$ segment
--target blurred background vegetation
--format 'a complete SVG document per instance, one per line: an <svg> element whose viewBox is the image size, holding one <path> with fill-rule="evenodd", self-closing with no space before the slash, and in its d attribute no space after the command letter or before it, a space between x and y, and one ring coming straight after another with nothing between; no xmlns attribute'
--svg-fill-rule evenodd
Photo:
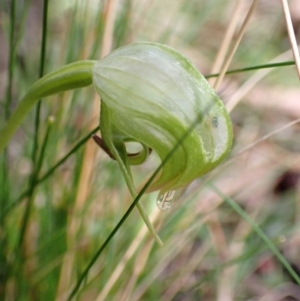
<svg viewBox="0 0 300 301"><path fill-rule="evenodd" d="M229 205L234 200L265 234L298 273L300 269L300 188L299 184L300 166L300 101L300 88L295 65L227 75L216 90L231 111L235 138L231 156L224 165L191 185L170 211L161 213L156 207L156 193L144 195L142 199L164 243L160 248L148 233L138 213L134 211L92 267L76 295L77 300L171 300L175 301L200 300L228 301L233 300L300 300L300 288L252 226ZM130 205L132 200L117 165L94 144L89 133L98 125L99 111L99 97L91 87L50 97L42 101L39 115L34 110L26 119L1 158L0 167L0 300L67 300L78 279ZM226 36L230 49L253 1L213 0L97 0L73 1L9 0L0 2L0 128L23 95L40 76L68 63L84 59L99 59L118 47L135 41L149 41L163 43L173 47L191 59L205 76L221 70L217 58L226 59ZM229 68L233 69L265 64L277 58L278 62L293 61L282 8L280 1L265 0L258 2ZM137 185L143 185L159 163L154 153L143 166L132 168ZM289 2L296 36L300 41L300 2L296 0ZM208 178L218 190L213 190L206 184Z"/></svg>

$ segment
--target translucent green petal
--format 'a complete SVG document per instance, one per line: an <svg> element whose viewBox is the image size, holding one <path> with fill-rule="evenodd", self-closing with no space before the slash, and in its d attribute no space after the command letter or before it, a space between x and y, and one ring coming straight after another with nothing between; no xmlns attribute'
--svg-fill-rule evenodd
<svg viewBox="0 0 300 301"><path fill-rule="evenodd" d="M149 43L136 43L118 49L100 61L96 63L93 69L93 82L102 99L112 111L112 122L117 131L125 136L141 142L156 151L162 161L174 146L195 122L195 120L199 120L198 124L164 167L161 176L151 185L150 190L162 189L162 192L187 185L196 178L208 172L220 163L229 152L232 142L232 128L230 119L222 102L206 80L189 60L171 48L164 45Z"/></svg>

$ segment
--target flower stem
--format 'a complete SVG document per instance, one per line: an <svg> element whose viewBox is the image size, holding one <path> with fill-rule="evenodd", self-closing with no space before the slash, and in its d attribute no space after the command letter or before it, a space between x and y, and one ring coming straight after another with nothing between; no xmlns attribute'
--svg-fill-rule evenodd
<svg viewBox="0 0 300 301"><path fill-rule="evenodd" d="M41 98L62 92L90 85L92 82L92 74L91 70L95 62L96 61L80 61L65 66L48 74L37 81L23 98L18 106L4 127L0 132L0 154L9 142L11 138L20 125L23 120L29 112L38 101Z"/></svg>

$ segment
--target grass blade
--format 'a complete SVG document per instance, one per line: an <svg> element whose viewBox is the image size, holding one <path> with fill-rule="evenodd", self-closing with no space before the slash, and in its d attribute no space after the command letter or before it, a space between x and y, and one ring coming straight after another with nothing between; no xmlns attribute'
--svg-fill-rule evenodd
<svg viewBox="0 0 300 301"><path fill-rule="evenodd" d="M227 75L238 73L240 73L257 70L264 69L279 67L282 67L295 65L295 61L286 61L284 62L274 63L264 64L248 67L238 69L234 69L230 70L225 73ZM219 76L219 73L213 73L215 74L210 74L204 76L207 78L211 78Z"/></svg>
<svg viewBox="0 0 300 301"><path fill-rule="evenodd" d="M208 185L212 191L213 191L220 197L238 214L250 225L257 234L264 242L275 256L278 259L288 272L298 285L300 285L300 278L288 262L275 245L255 222L240 206L229 197L222 193L216 186L211 183L208 184Z"/></svg>

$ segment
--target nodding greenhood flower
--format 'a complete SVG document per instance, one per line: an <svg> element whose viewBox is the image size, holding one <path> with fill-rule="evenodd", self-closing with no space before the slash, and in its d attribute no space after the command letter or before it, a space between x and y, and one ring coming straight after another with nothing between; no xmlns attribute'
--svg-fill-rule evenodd
<svg viewBox="0 0 300 301"><path fill-rule="evenodd" d="M186 186L192 181L216 167L226 156L231 148L232 140L232 128L230 119L223 104L217 95L204 78L190 61L172 48L158 44L145 42L132 44L118 49L99 61L81 61L67 65L39 79L22 99L19 105L6 124L0 132L0 153L5 147L24 118L39 99L64 91L82 87L93 84L101 98L100 130L102 138L95 136L95 141L114 159L118 162L132 196L136 197L136 192L134 187L130 170L130 165L143 163L153 149L165 163L159 175L149 187L148 191L159 190L163 193ZM127 154L125 146L126 141L135 141L142 144L143 150L137 154ZM137 203L138 208L151 232L159 243L161 243L143 209L141 204ZM164 195L172 197L173 193Z"/></svg>
<svg viewBox="0 0 300 301"><path fill-rule="evenodd" d="M192 181L216 167L226 156L231 148L232 140L232 128L230 119L222 102L206 80L189 60L173 49L164 45L152 43L143 42L128 45L118 49L99 61L81 61L67 65L58 70L51 73L38 80L24 97L19 106L0 133L0 152L2 151L27 113L39 99L60 92L93 84L102 99L101 107L100 128L102 139L102 146L112 157L125 164L122 173L128 173L129 164L141 164L147 157L150 149L154 150L159 156L163 160L183 137L186 136L164 166L160 175L151 185L147 191L159 190L163 193L171 189L175 189L186 186ZM130 156L124 154L126 141L133 141L140 142L143 146L143 152Z"/></svg>
<svg viewBox="0 0 300 301"><path fill-rule="evenodd" d="M191 181L208 172L220 163L229 152L232 142L232 128L229 116L222 102L206 80L189 60L173 49L163 45L151 43L136 43L118 49L94 65L92 73L94 86L98 92L107 108L101 114L100 128L102 133L102 137L106 145L112 145L111 141L126 140L136 141L153 149L159 156L163 160L190 129L190 132L164 166L161 175L150 186L149 191L159 190L163 193L171 189L176 189L188 185ZM105 121L109 114L110 126L106 127Z"/></svg>

